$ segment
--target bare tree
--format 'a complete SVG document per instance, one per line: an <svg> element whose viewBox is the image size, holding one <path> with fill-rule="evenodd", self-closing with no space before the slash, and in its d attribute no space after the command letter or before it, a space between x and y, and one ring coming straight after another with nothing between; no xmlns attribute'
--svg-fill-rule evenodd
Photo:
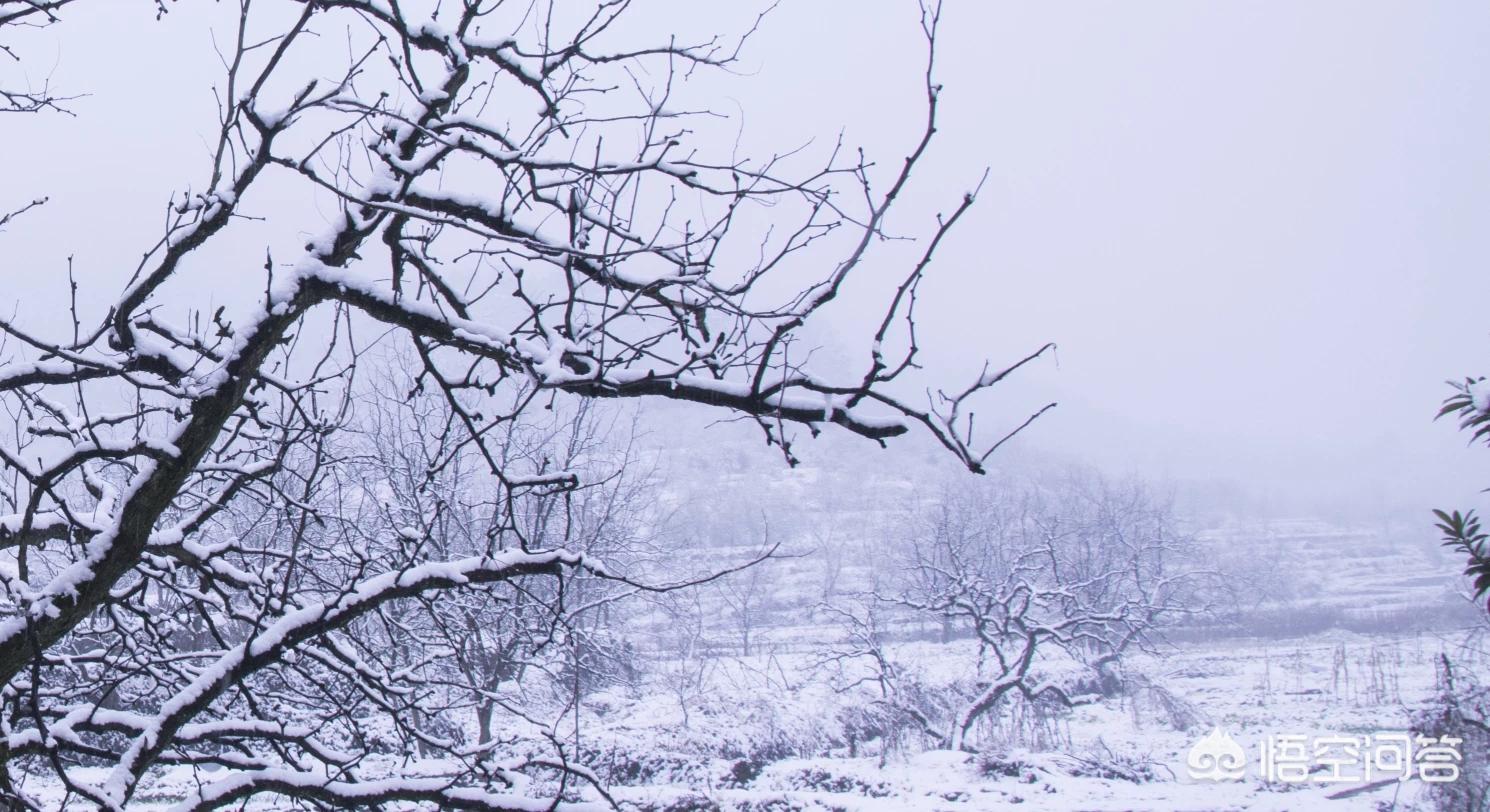
<svg viewBox="0 0 1490 812"><path fill-rule="evenodd" d="M982 443L973 435L972 399L1046 350L922 403L897 395L895 382L915 367L914 296L942 239L974 202L970 193L930 224L923 251L887 293L883 316L865 339L863 369L829 375L804 367L794 339L862 266L933 138L940 87L927 67L924 133L885 177L866 160L835 153L807 172L796 157L739 158L691 130L696 114L675 108L673 94L693 72L732 65L741 45L722 38L625 43L620 24L630 3L390 2L386 0L238 0L235 30L225 39L211 162L169 206L163 232L146 237L129 283L112 293L81 277L71 324L1 322L0 396L16 425L0 446L4 474L0 614L0 793L16 806L36 808L26 783L40 771L62 786L63 803L124 809L147 778L174 764L193 774L182 809L211 809L270 793L295 806L339 807L397 802L472 809L525 809L523 763L500 759L451 730L438 694L404 685L412 649L375 652L356 635L453 605L497 601L537 576L559 585L576 574L659 588L533 530L545 496L574 490L580 474L538 459L502 455L503 429L554 403L627 397L685 401L752 420L792 462L797 427L813 434L829 425L882 443L919 425L975 472L1011 432ZM478 535L463 536L455 513L381 504L365 480L364 458L341 439L355 424L358 363L373 345L394 340L409 348L416 387L443 400L440 442L463 453L422 462L433 479L473 458L500 491ZM317 198L337 213L296 255L217 250L259 217L293 235L318 229L274 214L287 193ZM0 39L34 21L52 22L65 3L0 0ZM210 314L192 309L187 291L204 276L253 289ZM399 767L401 742L441 756L438 770L411 778ZM922 15L928 46L934 46L938 13ZM10 104L44 113L51 106L14 95ZM571 808L567 785L550 808Z"/></svg>
<svg viewBox="0 0 1490 812"><path fill-rule="evenodd" d="M838 624L843 637L826 649L812 666L829 673L829 682L838 693L854 693L868 689L868 701L857 713L856 725L845 725L851 751L855 753L862 740L879 739L882 767L892 750L900 749L908 732L914 732L920 739L941 743L945 736L938 720L950 716L955 710L946 703L945 696L928 690L892 652L891 634L886 615L893 605L865 592L858 600L822 605L822 610Z"/></svg>
<svg viewBox="0 0 1490 812"><path fill-rule="evenodd" d="M759 565L753 566L732 577L720 580L719 596L727 608L740 642L742 656L749 657L755 652L756 633L764 627L770 599L769 591L771 574L766 561Z"/></svg>
<svg viewBox="0 0 1490 812"><path fill-rule="evenodd" d="M355 433L361 486L374 506L360 523L368 548L388 538L401 545L427 545L434 556L445 559L487 554L514 536L523 546L564 549L603 560L612 571L625 572L657 556L654 469L638 457L636 421L592 401L578 401L572 411L550 408L531 420L503 424L489 435L488 446L504 470L568 471L577 478L574 487L530 490L515 500L488 471L475 447L466 441L447 402L435 393L409 391L415 384L394 365L380 370L365 397ZM626 590L617 582L579 570L560 578L522 577L463 594L436 594L393 605L358 624L366 632L355 639L364 659L388 658L387 671L400 674L408 689L430 691L439 704L437 715L474 711L478 746L493 742L495 716L513 697L532 690L523 679L532 670L544 675L558 694L569 700L615 662L607 622ZM517 532L503 526L511 515Z"/></svg>
<svg viewBox="0 0 1490 812"><path fill-rule="evenodd" d="M1072 477L1054 486L999 484L999 489L952 488L911 523L913 535L902 538L903 584L876 597L882 605L939 620L955 634L969 636L977 643L976 675L956 710L943 720L931 719L921 708L908 708L951 749L963 749L976 721L1000 709L1009 697L1071 705L1074 696L1049 669L1056 656L1074 660L1089 668L1097 691L1117 690L1115 667L1123 653L1134 648L1151 649L1163 624L1200 610L1201 571L1184 560L1191 542L1175 528L1169 510L1138 485L1116 487L1097 479ZM889 655L856 632L857 651L869 652L878 683L895 680Z"/></svg>
<svg viewBox="0 0 1490 812"><path fill-rule="evenodd" d="M653 670L662 687L676 702L679 708L684 729L690 726L692 710L702 698L708 695L711 679L718 665L716 653L712 649L706 631L705 612L697 592L692 590L669 602L665 608L669 621Z"/></svg>

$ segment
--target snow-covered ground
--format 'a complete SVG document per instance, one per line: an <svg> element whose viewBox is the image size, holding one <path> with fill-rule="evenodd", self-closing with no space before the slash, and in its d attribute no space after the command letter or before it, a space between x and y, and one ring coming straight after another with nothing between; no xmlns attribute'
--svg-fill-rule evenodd
<svg viewBox="0 0 1490 812"><path fill-rule="evenodd" d="M1346 632L1331 632L1293 640L1244 640L1184 644L1160 656L1136 657L1129 665L1129 674L1143 677L1193 713L1182 731L1161 700L1141 692L1081 706L1047 724L1055 745L1043 753L1022 745L976 754L908 747L880 755L852 757L841 746L815 758L788 757L760 766L746 759L697 758L704 751L729 752L732 739L821 735L832 740L830 701L809 684L780 688L774 707L785 719L738 712L764 700L740 691L692 713L691 730L683 728L677 705L661 695L616 702L593 726L591 736L634 752L648 752L656 769L643 781L613 787L615 797L644 810L726 809L959 810L1018 808L1055 810L1378 809L1384 803L1399 809L1427 808L1424 786L1420 781L1393 782L1362 791L1368 784L1263 781L1255 764L1258 743L1271 734L1360 736L1409 730L1412 712L1428 705L1436 690L1435 664L1440 654L1462 658L1452 635L1369 636ZM1228 732L1249 754L1246 777L1236 782L1195 781L1187 776L1186 756L1191 746L1214 727ZM1124 766L1139 774L1128 779L1101 773L1103 764ZM920 657L936 658L938 646L921 644Z"/></svg>
<svg viewBox="0 0 1490 812"><path fill-rule="evenodd" d="M917 735L856 739L851 720L865 693L835 691L820 664L833 629L804 620L793 628L816 632L791 644L768 636L749 657L724 648L692 664L658 659L642 670L642 677L592 693L581 704L579 754L597 770L621 808L638 812L838 810L1097 810L1407 810L1432 808L1422 782L1340 783L1263 781L1255 760L1262 739L1279 734L1359 736L1410 730L1413 713L1430 705L1438 687L1438 664L1444 655L1460 668L1485 673L1490 661L1461 649L1462 632L1362 633L1335 629L1302 637L1242 638L1174 643L1157 654L1129 657L1123 669L1134 689L1060 713L1002 721L986 733L981 753L943 751ZM1215 728L1229 733L1248 755L1245 777L1237 781L1196 781L1187 775L1186 756L1193 744ZM954 678L970 657L970 641L899 642L890 651L929 683ZM143 808L171 809L196 781L186 771L169 771L146 783L139 799ZM439 766L414 759L385 765L390 772L439 774ZM573 717L566 717L555 731L572 732ZM249 808L276 809L270 799ZM520 739L523 725L509 719Z"/></svg>
<svg viewBox="0 0 1490 812"><path fill-rule="evenodd" d="M875 549L905 498L914 497L914 473L855 471L836 476L808 468L762 477L702 470L698 475L728 494L730 483L765 482L691 518L694 534L673 558L698 571L755 556L767 542L782 542L781 558L690 593L702 640L680 648L678 616L662 602L628 613L617 633L636 648L629 672L584 695L576 719L562 690L552 693L546 717L533 686L515 687L529 716L500 718L495 726L513 759L563 743L565 756L594 770L612 800L631 812L865 810L869 812L957 810L1428 810L1433 804L1421 780L1340 782L1263 780L1257 758L1263 741L1279 735L1362 737L1406 732L1439 695L1443 658L1466 673L1490 673L1490 659L1463 647L1474 612L1456 595L1455 564L1440 552L1429 525L1340 526L1315 519L1204 521L1195 533L1202 557L1234 574L1252 598L1241 615L1175 629L1157 650L1124 657L1125 691L1086 698L1069 711L1015 703L979 728L973 753L939 749L935 739L907 726L889 730L871 711L875 686L850 686L828 665L846 630L823 606L864 594L885 562ZM921 618L893 624L884 649L919 685L934 691L972 673L973 644ZM1241 779L1221 782L1191 779L1187 757L1196 743L1216 730L1232 738L1247 756ZM210 776L172 768L145 780L138 800L142 808L171 809ZM443 765L408 755L363 770L439 776ZM529 794L541 798L557 789L539 777ZM569 786L570 797L600 800L597 791ZM751 506L768 502L777 507L766 523ZM275 809L273 798L248 808Z"/></svg>
<svg viewBox="0 0 1490 812"><path fill-rule="evenodd" d="M1191 745L1216 726L1228 732L1253 755L1266 734L1359 735L1409 729L1411 712L1429 702L1435 690L1435 661L1441 652L1459 658L1454 639L1426 634L1378 637L1332 632L1295 640L1254 640L1183 644L1161 657L1136 657L1128 667L1189 705L1196 715L1186 730L1175 729L1174 715L1140 694L1080 706L1051 725L1060 746L1047 753L1019 747L979 754L901 747L886 754L851 756L833 741L834 696L810 680L779 681L803 672L807 657L732 659L713 672L713 696L698 702L685 728L677 701L661 692L607 691L588 701L584 723L590 746L608 754L597 761L611 769L611 795L627 810L862 810L866 812L1019 809L1042 810L1405 810L1429 808L1420 781L1392 782L1355 795L1365 784L1286 783L1261 781L1251 758L1245 779L1233 782L1192 781L1186 775L1185 757ZM148 786L140 798L170 809L187 777L179 773ZM751 746L773 741L829 751L812 757L784 754L772 760L746 755ZM1101 763L1142 768L1143 781L1100 774ZM935 659L939 646L918 643L916 655ZM765 669L779 669L779 676L766 678Z"/></svg>

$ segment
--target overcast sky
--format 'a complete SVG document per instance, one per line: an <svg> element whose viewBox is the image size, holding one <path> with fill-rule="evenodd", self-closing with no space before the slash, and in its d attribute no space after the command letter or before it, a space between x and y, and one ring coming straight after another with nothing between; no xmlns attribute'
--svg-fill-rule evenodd
<svg viewBox="0 0 1490 812"><path fill-rule="evenodd" d="M948 204L988 165L992 180L925 291L927 353L944 369L967 375L971 347L1005 361L1047 339L1059 342L1059 364L1046 364L1007 398L1062 403L1024 438L1028 445L1172 479L1221 479L1307 505L1409 508L1471 500L1490 480L1490 451L1469 448L1448 422L1432 423L1447 378L1490 371L1490 228L1490 57L1490 6L1466 2L997 3L947 2L939 75L944 84L945 126L925 205ZM903 150L916 122L889 110L916 103L914 15L896 3L785 3L772 22L756 82L816 129L844 123L889 158L891 134Z"/></svg>
<svg viewBox="0 0 1490 812"><path fill-rule="evenodd" d="M933 210L951 207L987 166L991 179L922 294L925 355L932 377L963 383L985 357L1004 363L1052 340L1060 353L999 396L1000 413L1012 419L1051 399L1062 405L1029 430L1025 446L1171 480L1224 480L1309 505L1409 508L1465 503L1490 482L1490 451L1469 448L1449 424L1431 422L1449 377L1490 371L1490 272L1490 77L1483 43L1490 41L1490 6L1467 2L999 2L947 0L938 78L945 85L942 133L934 155L892 229L922 234ZM63 46L42 50L64 90L94 94L75 104L78 119L5 119L0 130L0 203L52 193L55 203L4 239L8 296L31 309L61 301L59 245L78 255L81 275L118 285L160 225L160 203L203 173L212 118L210 43L190 34L188 3L159 25L144 3L89 3L56 31ZM746 75L708 80L698 89L721 112L746 111L744 146L830 141L838 133L893 166L918 134L922 48L912 2L784 0L746 55ZM657 0L639 19L655 30L738 29L747 9Z"/></svg>

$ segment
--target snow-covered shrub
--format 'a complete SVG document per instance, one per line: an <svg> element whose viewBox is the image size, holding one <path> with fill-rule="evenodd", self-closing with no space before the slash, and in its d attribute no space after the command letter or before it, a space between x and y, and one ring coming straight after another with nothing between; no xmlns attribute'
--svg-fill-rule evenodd
<svg viewBox="0 0 1490 812"><path fill-rule="evenodd" d="M749 786L768 766L789 758L819 756L842 746L843 731L835 720L840 708L822 700L836 697L831 691L797 692L766 684L725 686L710 681L691 712L694 723L686 727L676 723L678 713L670 697L660 693L646 694L632 700L612 690L585 701L585 708L596 714L581 758L609 782L631 786L662 783L740 787Z"/></svg>
<svg viewBox="0 0 1490 812"><path fill-rule="evenodd" d="M1004 697L999 708L975 722L974 730L985 749L990 746L997 748L1026 748L1030 750L1044 752L1062 749L1070 745L1070 735L1065 723L1071 713L1068 705L1048 695L1029 697L1017 694Z"/></svg>
<svg viewBox="0 0 1490 812"><path fill-rule="evenodd" d="M738 788L748 786L759 777L766 765L762 761L748 758L742 758L731 762L719 782L721 786Z"/></svg>
<svg viewBox="0 0 1490 812"><path fill-rule="evenodd" d="M1133 674L1126 679L1127 691L1126 696L1135 724L1140 724L1142 719L1146 716L1175 731L1185 732L1209 721L1208 717L1196 706L1145 675Z"/></svg>
<svg viewBox="0 0 1490 812"><path fill-rule="evenodd" d="M904 709L883 701L872 701L860 703L847 703L838 709L835 720L842 737L842 747L851 758L877 751L879 755L902 754L912 749L919 749L926 734L919 723Z"/></svg>
<svg viewBox="0 0 1490 812"><path fill-rule="evenodd" d="M1019 750L989 750L979 754L977 760L977 769L982 776L994 778L1012 778L1024 783L1034 783L1040 780L1040 773L1045 772L1045 768L1029 758L1029 754Z"/></svg>
<svg viewBox="0 0 1490 812"><path fill-rule="evenodd" d="M803 799L795 798L784 795L760 796L742 799L731 804L728 808L729 812L845 812L843 807L824 803L812 798Z"/></svg>
<svg viewBox="0 0 1490 812"><path fill-rule="evenodd" d="M1133 783L1147 783L1160 779L1163 768L1152 759L1143 755L1126 754L1113 752L1100 738L1082 754L1070 756L1074 763L1068 771L1071 775L1096 778L1121 780Z"/></svg>
<svg viewBox="0 0 1490 812"><path fill-rule="evenodd" d="M635 685L640 678L635 645L607 630L592 631L575 631L574 640L559 667L560 682L573 686L582 697L611 687Z"/></svg>
<svg viewBox="0 0 1490 812"><path fill-rule="evenodd" d="M890 786L884 782L870 782L858 776L832 771L816 764L795 769L780 778L781 783L791 789L838 794L853 794L876 798L887 797L893 793Z"/></svg>
<svg viewBox="0 0 1490 812"><path fill-rule="evenodd" d="M1447 655L1441 654L1437 666L1438 696L1432 704L1413 715L1413 726L1418 735L1434 738L1449 736L1460 739L1459 750L1462 756L1459 780L1432 784L1431 796L1437 808L1443 812L1480 812L1490 806L1490 687L1481 683L1469 670L1458 668Z"/></svg>
<svg viewBox="0 0 1490 812"><path fill-rule="evenodd" d="M639 744L635 747L587 748L581 750L581 760L604 781L609 784L632 786L660 784L702 785L708 782L710 772L707 758L695 755L658 750L646 744Z"/></svg>
<svg viewBox="0 0 1490 812"><path fill-rule="evenodd" d="M623 802L618 806L622 812L721 812L721 806L714 800L700 793L688 793L664 800L650 801L629 801Z"/></svg>

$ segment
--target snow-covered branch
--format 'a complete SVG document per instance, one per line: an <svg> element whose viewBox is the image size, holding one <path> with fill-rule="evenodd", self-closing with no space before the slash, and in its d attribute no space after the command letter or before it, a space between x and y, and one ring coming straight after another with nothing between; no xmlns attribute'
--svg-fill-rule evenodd
<svg viewBox="0 0 1490 812"><path fill-rule="evenodd" d="M14 425L0 445L0 793L26 804L13 764L51 772L72 801L123 809L161 765L225 767L182 808L211 808L271 792L306 806L411 802L470 809L568 808L524 797L519 771L495 763L499 717L529 719L506 690L528 671L548 669L573 692L612 669L606 652L623 650L590 621L623 597L697 586L732 570L721 563L686 572L660 567L644 520L647 482L591 409L601 401L682 402L755 422L792 463L796 435L835 428L880 442L923 429L976 472L1000 441L974 439L973 402L1046 351L920 406L914 300L940 245L973 204L976 188L927 228L925 245L870 323L864 369L829 369L801 364L798 343L830 301L860 279L935 142L939 87L932 73L937 13L927 10L924 123L884 192L872 192L873 162L797 151L745 157L705 136L674 96L694 72L733 66L748 35L626 42L628 2L520 6L493 1L239 0L215 42L221 62L207 164L169 202L159 233L142 235L122 287L105 290L81 275L66 319L21 315L0 322L0 396ZM0 59L18 28L51 23L64 40L73 0L0 0ZM411 751L451 767L435 778L393 779L392 754ZM54 95L0 91L0 109L41 111L61 101ZM279 212L298 195L330 215L303 223ZM558 758L525 767L585 778L558 745ZM212 312L191 306L206 279L226 291ZM1 228L41 203L0 215Z"/></svg>

